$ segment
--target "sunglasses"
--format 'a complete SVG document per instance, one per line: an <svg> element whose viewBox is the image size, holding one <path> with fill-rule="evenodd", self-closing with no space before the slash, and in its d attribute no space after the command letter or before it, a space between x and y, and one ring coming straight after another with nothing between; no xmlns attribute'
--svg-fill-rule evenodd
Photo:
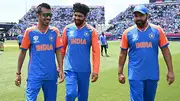
<svg viewBox="0 0 180 101"><path fill-rule="evenodd" d="M45 17L49 17L47 16L52 17L53 14L51 13L40 13Z"/></svg>

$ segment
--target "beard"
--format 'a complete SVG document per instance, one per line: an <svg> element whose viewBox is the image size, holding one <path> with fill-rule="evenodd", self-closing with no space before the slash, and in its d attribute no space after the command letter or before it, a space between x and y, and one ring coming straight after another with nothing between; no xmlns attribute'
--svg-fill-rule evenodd
<svg viewBox="0 0 180 101"><path fill-rule="evenodd" d="M144 28L147 21L147 16L145 20L137 20L135 21L136 25L140 28Z"/></svg>
<svg viewBox="0 0 180 101"><path fill-rule="evenodd" d="M80 26L83 25L84 21L85 20L74 19L75 24L76 26Z"/></svg>

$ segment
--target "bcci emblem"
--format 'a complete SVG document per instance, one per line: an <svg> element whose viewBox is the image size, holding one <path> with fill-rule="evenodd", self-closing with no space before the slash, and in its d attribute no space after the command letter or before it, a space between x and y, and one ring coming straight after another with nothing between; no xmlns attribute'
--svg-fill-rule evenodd
<svg viewBox="0 0 180 101"><path fill-rule="evenodd" d="M84 32L84 36L88 37L89 35L89 33L88 32Z"/></svg>
<svg viewBox="0 0 180 101"><path fill-rule="evenodd" d="M52 42L54 39L52 35L50 35L49 38L50 41Z"/></svg>
<svg viewBox="0 0 180 101"><path fill-rule="evenodd" d="M38 38L39 40L39 36L33 36L33 38L34 42L32 43L39 43Z"/></svg>
<svg viewBox="0 0 180 101"><path fill-rule="evenodd" d="M150 33L149 36L150 39L152 39L156 36L152 33Z"/></svg>

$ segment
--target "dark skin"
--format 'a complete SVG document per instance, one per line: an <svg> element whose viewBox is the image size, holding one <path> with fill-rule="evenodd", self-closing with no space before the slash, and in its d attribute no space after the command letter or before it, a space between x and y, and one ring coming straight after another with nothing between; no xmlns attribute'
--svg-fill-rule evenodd
<svg viewBox="0 0 180 101"><path fill-rule="evenodd" d="M49 26L50 20L51 22L51 18L50 16L46 17L45 17L41 14L46 13L51 13L51 10L49 9L43 8L42 6L41 10L42 12L38 14L37 13L38 19L38 25L37 27L40 32L46 32ZM18 62L18 66L16 74L15 85L19 87L20 87L21 83L21 71L24 60L26 55L26 51L21 50L19 54ZM56 54L57 60L59 66L58 70L59 74L59 83L62 83L64 81L64 77L63 66L62 67L63 62L61 53L60 49L58 50L56 50Z"/></svg>
<svg viewBox="0 0 180 101"><path fill-rule="evenodd" d="M167 78L168 85L170 85L174 82L175 78L173 70L172 59L170 51L168 47L164 47L166 48L161 48L162 53L168 69ZM118 74L118 79L121 84L125 84L125 77L123 73L123 70L127 55L128 50L121 50L120 52L119 59ZM147 21L148 16L147 14L143 14L139 12L135 12L134 15L134 21L136 24L138 28L146 28L148 24Z"/></svg>

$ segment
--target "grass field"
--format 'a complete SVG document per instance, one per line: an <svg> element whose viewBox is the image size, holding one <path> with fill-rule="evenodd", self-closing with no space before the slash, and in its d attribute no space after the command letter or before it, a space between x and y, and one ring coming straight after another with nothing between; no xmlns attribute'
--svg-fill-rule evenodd
<svg viewBox="0 0 180 101"><path fill-rule="evenodd" d="M125 66L125 70L124 72L126 77L126 81L127 81L125 85L123 85L118 82L117 75L118 58L120 49L119 46L119 42L109 42L109 49L108 49L110 57L101 57L101 68L99 76L99 80L95 83L91 83L90 86L89 97L89 101L129 101L129 85L127 79L127 65ZM19 51L16 41L6 41L5 46L5 51L0 56L0 101L25 101L25 90L26 84L28 56L27 56L23 66L22 77L22 83L21 87L17 87L14 85L15 75L17 68L17 62ZM154 101L180 101L180 47L180 42L171 42L170 45L170 49L172 54L175 76L175 83L170 86L168 86L166 79L167 68L163 59L163 58L160 51L159 53L160 69L160 79L156 96L156 100ZM57 101L64 101L65 95L65 87L64 83L60 84L59 83L58 90ZM38 101L43 101L43 96L42 91L41 91L38 97Z"/></svg>

